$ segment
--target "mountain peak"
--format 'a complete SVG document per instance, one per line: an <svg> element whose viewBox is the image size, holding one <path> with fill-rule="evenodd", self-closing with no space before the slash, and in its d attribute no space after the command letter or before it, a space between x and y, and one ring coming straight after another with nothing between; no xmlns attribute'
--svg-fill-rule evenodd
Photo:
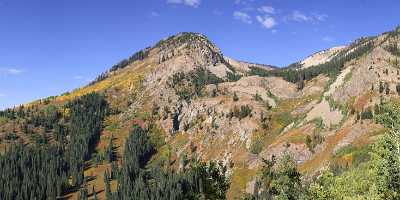
<svg viewBox="0 0 400 200"><path fill-rule="evenodd" d="M153 47L155 48L159 48L163 50L169 48L178 48L182 46L185 46L193 49L204 48L208 48L214 51L215 52L221 53L221 50L203 34L199 33L191 32L182 32L175 35L171 36L166 39L160 41Z"/></svg>
<svg viewBox="0 0 400 200"><path fill-rule="evenodd" d="M175 42L184 43L189 43L195 41L201 41L205 42L212 43L205 35L201 33L191 32L182 32L178 33L160 41L154 46L157 47L158 47L163 45L167 43Z"/></svg>
<svg viewBox="0 0 400 200"><path fill-rule="evenodd" d="M182 32L175 35L171 36L166 39L160 41L151 49L159 49L160 63L180 55L185 55L193 58L197 61L199 65L208 65L210 64L215 65L218 63L225 63L223 55L220 49L204 35L200 33L188 32Z"/></svg>
<svg viewBox="0 0 400 200"><path fill-rule="evenodd" d="M125 59L114 65L106 72L97 77L90 85L94 84L107 78L110 73L124 68L137 61L141 61L149 57L150 57L154 60L158 60L158 65L166 61L180 56L191 57L194 65L199 66L215 65L219 63L223 63L229 65L225 60L223 55L220 49L203 34L199 33L191 32L181 32L164 39L160 40L159 42L152 46L141 50L135 53L131 56L129 58Z"/></svg>

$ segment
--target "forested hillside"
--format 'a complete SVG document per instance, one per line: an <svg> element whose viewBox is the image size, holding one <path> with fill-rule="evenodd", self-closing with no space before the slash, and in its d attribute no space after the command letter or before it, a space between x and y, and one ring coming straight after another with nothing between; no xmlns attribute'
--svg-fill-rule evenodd
<svg viewBox="0 0 400 200"><path fill-rule="evenodd" d="M10 200L19 199L54 199L59 198L71 191L80 190L80 199L87 199L89 194L86 183L90 177L84 177L84 170L87 166L87 162L92 156L100 137L100 133L103 128L102 122L109 112L109 107L103 96L95 93L91 93L53 109L64 111L57 117L49 116L42 119L45 123L32 124L34 127L42 125L53 128L45 133L45 137L53 137L58 139L52 142L23 145L16 142L8 148L4 154L0 156L0 164L2 171L0 189L0 199ZM158 166L146 169L147 163L156 152L156 148L150 141L147 131L135 125L127 141L121 168L115 166L111 172L106 172L104 181L106 186L105 191L108 199L196 199L206 197L217 199L223 198L229 185L224 173L224 168L214 163L207 165L197 160L190 162L190 167L179 173L166 169L162 169ZM2 116L12 119L27 120L30 112L20 108L19 112L9 110L2 112ZM112 193L109 184L111 179L116 179L118 183L118 190ZM107 155L109 162L113 162L112 155ZM107 153L113 154L112 150Z"/></svg>

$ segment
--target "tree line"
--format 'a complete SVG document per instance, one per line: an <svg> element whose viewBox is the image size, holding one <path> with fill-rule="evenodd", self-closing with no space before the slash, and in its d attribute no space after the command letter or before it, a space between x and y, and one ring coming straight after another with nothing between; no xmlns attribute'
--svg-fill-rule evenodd
<svg viewBox="0 0 400 200"><path fill-rule="evenodd" d="M359 57L370 51L374 46L373 42L368 39L363 39L349 46L353 46L356 48L353 50L340 53L333 58L328 62L313 66L303 69L297 68L293 68L293 66L299 66L296 64L290 67L279 69L272 70L268 70L257 67L250 67L249 75L256 75L264 77L273 76L281 77L285 80L293 83L297 83L300 90L304 85L304 81L310 80L315 77L321 74L324 74L330 77L336 77L340 72L343 68L345 63L349 62L351 60Z"/></svg>
<svg viewBox="0 0 400 200"><path fill-rule="evenodd" d="M149 50L147 49L143 49L145 50L141 50L133 54L133 55L126 59L124 59L111 67L107 72L104 72L97 77L96 76L95 80L88 84L91 85L92 85L103 80L107 78L109 73L112 72L122 69L133 63L137 61L143 60L148 57L149 53Z"/></svg>

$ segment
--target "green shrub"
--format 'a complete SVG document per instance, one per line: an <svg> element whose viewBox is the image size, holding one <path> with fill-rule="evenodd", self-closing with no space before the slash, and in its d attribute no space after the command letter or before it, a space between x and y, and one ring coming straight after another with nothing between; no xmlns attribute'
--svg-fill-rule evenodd
<svg viewBox="0 0 400 200"><path fill-rule="evenodd" d="M254 95L254 100L259 101L263 101L262 97L257 93Z"/></svg>
<svg viewBox="0 0 400 200"><path fill-rule="evenodd" d="M19 138L16 134L17 133L11 132L13 133L7 133L5 136L5 140L15 141L16 140Z"/></svg>
<svg viewBox="0 0 400 200"><path fill-rule="evenodd" d="M393 42L389 42L389 43L384 49L391 53L392 54L396 56L400 56L400 47L399 49L397 43L392 41Z"/></svg>
<svg viewBox="0 0 400 200"><path fill-rule="evenodd" d="M314 148L319 144L320 144L324 141L324 137L319 133L314 132L312 135L307 135L306 138L306 145L311 152L314 152Z"/></svg>
<svg viewBox="0 0 400 200"><path fill-rule="evenodd" d="M373 119L373 114L370 108L369 108L365 109L365 110L361 112L361 118L362 120L367 119Z"/></svg>
<svg viewBox="0 0 400 200"><path fill-rule="evenodd" d="M240 79L242 76L236 73L233 73L228 71L227 73L227 77L228 81L232 82L236 82L236 81L240 80Z"/></svg>
<svg viewBox="0 0 400 200"><path fill-rule="evenodd" d="M0 115L0 125L2 125L8 122L8 118L4 117L1 117Z"/></svg>
<svg viewBox="0 0 400 200"><path fill-rule="evenodd" d="M258 154L257 155L263 150L264 143L262 139L263 138L257 137L252 141L250 148L250 152L254 154Z"/></svg>
<svg viewBox="0 0 400 200"><path fill-rule="evenodd" d="M239 99L239 97L238 97L236 92L234 92L233 97L233 101L238 101Z"/></svg>
<svg viewBox="0 0 400 200"><path fill-rule="evenodd" d="M204 87L209 84L217 84L223 82L223 80L205 69L199 67L192 71L187 74L180 72L175 73L172 77L170 77L167 83L169 87L174 88L176 95L178 95L180 99L189 102L193 98L197 96L202 96Z"/></svg>
<svg viewBox="0 0 400 200"><path fill-rule="evenodd" d="M227 116L227 117L231 119L231 118L235 117L239 119L240 120L247 117L252 117L252 108L248 105L243 105L239 108L238 106L234 106L233 109L231 109Z"/></svg>

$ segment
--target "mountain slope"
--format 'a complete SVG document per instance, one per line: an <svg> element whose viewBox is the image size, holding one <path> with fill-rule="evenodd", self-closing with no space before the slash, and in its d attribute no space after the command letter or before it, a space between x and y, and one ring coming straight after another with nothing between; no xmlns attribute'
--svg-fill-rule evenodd
<svg viewBox="0 0 400 200"><path fill-rule="evenodd" d="M301 60L302 68L306 68L312 66L318 65L329 61L338 53L346 48L346 46L337 46L339 47L334 47L329 49L318 52L314 54L313 54L302 61Z"/></svg>
<svg viewBox="0 0 400 200"><path fill-rule="evenodd" d="M122 61L100 76L93 83L68 93L29 104L22 109L46 110L53 105L60 109L65 103L92 92L103 94L110 105L111 113L105 120L99 143L95 146L98 152L104 152L110 139L116 147L117 161L121 164L125 142L132 124L138 124L151 130L153 138L157 144L157 152L152 158L149 165L163 164L174 169L184 169L186 161L196 158L207 161L218 160L227 165L231 183L227 199L233 199L240 196L245 192L253 192L258 170L262 167L263 160L275 155L280 158L287 151L293 155L302 172L310 178L331 165L352 165L352 159L336 156L340 149L353 145L359 147L372 143L384 128L371 120L374 106L383 102L397 100L400 92L399 37L399 29L378 36L360 39L345 47L337 47L314 54L300 62L301 67L278 69L272 66L238 61L224 56L219 48L203 35L195 33L181 33L161 41L152 47L147 48ZM25 122L25 118L11 118L4 114L0 115L0 134L2 147L10 145L9 132L14 132L18 139L26 144L36 143L32 135L50 136L48 141L52 142L52 130L43 133L41 125L33 127L29 135L22 128ZM108 162L96 167L86 168L85 176L95 176L87 183L104 190L103 173L112 167ZM116 189L116 181L111 181L112 190ZM104 198L104 192L100 192L100 198Z"/></svg>

